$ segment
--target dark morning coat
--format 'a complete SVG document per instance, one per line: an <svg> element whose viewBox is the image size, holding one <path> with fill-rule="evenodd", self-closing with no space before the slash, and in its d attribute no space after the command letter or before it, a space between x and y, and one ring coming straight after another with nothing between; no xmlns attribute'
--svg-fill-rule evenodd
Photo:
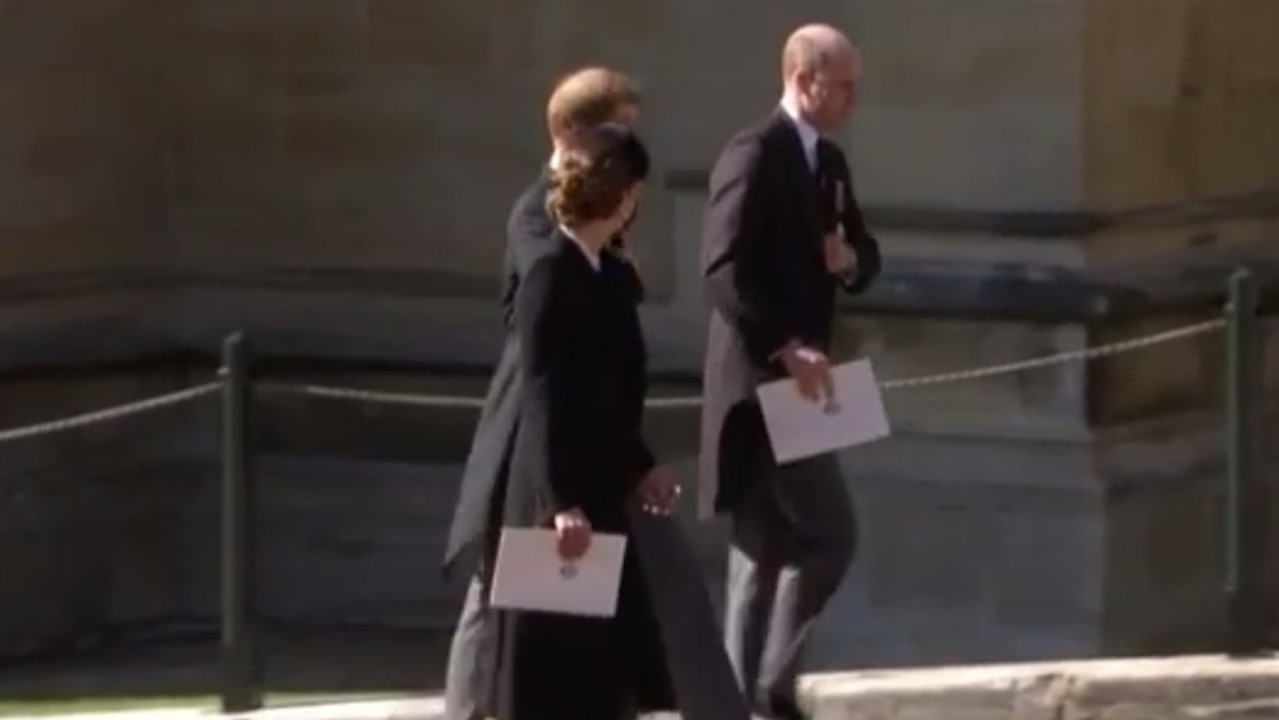
<svg viewBox="0 0 1279 720"><path fill-rule="evenodd" d="M643 438L641 425L647 388L645 346L632 288L619 276L593 267L582 249L558 231L550 238L554 246L522 277L512 320L520 346L519 376L522 384L518 423L502 510L502 527L546 527L556 513L580 508L596 531L632 536L631 515L636 487L656 463ZM614 716L630 697L642 712L674 710L675 700L653 603L634 542L628 544L616 616L603 619L530 612L496 611L496 654L491 676L490 714L501 720L589 720Z"/></svg>
<svg viewBox="0 0 1279 720"><path fill-rule="evenodd" d="M727 509L770 468L755 450L769 444L754 390L760 382L785 376L784 369L771 357L792 337L829 352L837 286L852 294L863 292L879 273L881 262L877 242L868 232L853 192L848 164L839 147L823 139L818 146L818 173L810 167L795 123L780 110L730 139L711 172L701 260L705 286L712 308L705 356L700 465L702 515ZM859 271L848 281L839 281L824 269L823 237L835 227L835 192L842 187L843 223L847 240L856 255Z"/></svg>
<svg viewBox="0 0 1279 720"><path fill-rule="evenodd" d="M444 558L445 568L453 566L480 538L494 503L499 503L516 429L520 386L518 369L520 345L512 326L515 298L521 279L538 259L546 255L553 246L554 226L545 208L545 199L550 187L549 176L544 172L514 203L507 224L507 248L503 274L501 305L507 336L479 418L461 482ZM639 276L629 263L610 253L602 257L603 268L628 288L636 305L642 301L643 291Z"/></svg>

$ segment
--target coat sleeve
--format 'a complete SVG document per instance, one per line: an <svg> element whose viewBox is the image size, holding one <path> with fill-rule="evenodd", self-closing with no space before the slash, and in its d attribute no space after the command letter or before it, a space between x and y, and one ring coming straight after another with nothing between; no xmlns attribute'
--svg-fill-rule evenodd
<svg viewBox="0 0 1279 720"><path fill-rule="evenodd" d="M530 466L525 469L533 483L539 507L548 508L557 513L581 507L582 479L575 465L576 451L582 443L578 420L580 413L574 413L573 400L577 396L572 363L574 349L571 334L574 306L571 286L555 277L556 264L553 257L546 257L534 264L524 278L516 295L515 330L521 344L521 365L525 409L521 417L521 434L528 445Z"/></svg>
<svg viewBox="0 0 1279 720"><path fill-rule="evenodd" d="M630 460L633 473L631 479L630 492L634 492L641 482L657 465L656 459L643 436L642 427L645 394L641 394L635 419L633 425L633 431L630 446Z"/></svg>
<svg viewBox="0 0 1279 720"><path fill-rule="evenodd" d="M642 425L648 386L646 374L647 368L642 327L637 321L635 327L640 336L635 338L630 345L640 353L640 357L633 359L637 370L628 389L627 426L632 433L627 445L629 452L628 458L632 472L630 490L634 490L642 479L656 466L655 457L643 438ZM606 274L618 284L619 290L628 301L632 301L637 306L643 302L643 284L637 267L618 246L617 239L604 257ZM626 308L626 312L639 312L633 308Z"/></svg>
<svg viewBox="0 0 1279 720"><path fill-rule="evenodd" d="M542 204L543 195L536 186L523 193L513 206L507 220L506 229L506 249L504 261L501 301L503 320L508 330L513 328L516 298L521 280L536 261L547 254L554 247L553 236L554 228Z"/></svg>
<svg viewBox="0 0 1279 720"><path fill-rule="evenodd" d="M741 334L751 359L762 365L795 336L795 328L784 307L769 289L770 228L766 214L768 203L762 148L758 138L744 137L732 140L720 156L712 173L703 231L703 276L711 304Z"/></svg>

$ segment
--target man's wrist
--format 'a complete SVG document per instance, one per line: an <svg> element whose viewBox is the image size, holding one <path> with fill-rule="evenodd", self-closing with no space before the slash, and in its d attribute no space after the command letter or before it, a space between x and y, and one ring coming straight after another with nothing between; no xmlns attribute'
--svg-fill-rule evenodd
<svg viewBox="0 0 1279 720"><path fill-rule="evenodd" d="M800 346L799 340L795 338L792 338L783 345L768 356L770 362L779 360L787 353Z"/></svg>

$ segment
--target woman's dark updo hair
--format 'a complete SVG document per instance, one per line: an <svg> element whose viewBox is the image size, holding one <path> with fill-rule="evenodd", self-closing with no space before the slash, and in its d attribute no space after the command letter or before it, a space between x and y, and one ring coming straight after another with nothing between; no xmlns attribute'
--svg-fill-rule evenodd
<svg viewBox="0 0 1279 720"><path fill-rule="evenodd" d="M547 198L547 210L558 223L574 226L610 218L617 212L627 193L634 185L647 179L650 169L650 156L644 144L633 131L620 125L608 123L586 131L580 136L580 146L562 154L560 164L552 173L550 191Z"/></svg>

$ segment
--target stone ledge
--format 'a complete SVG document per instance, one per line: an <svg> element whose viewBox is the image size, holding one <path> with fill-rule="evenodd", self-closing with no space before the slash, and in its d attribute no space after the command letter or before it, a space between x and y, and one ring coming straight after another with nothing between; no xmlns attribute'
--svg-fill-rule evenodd
<svg viewBox="0 0 1279 720"><path fill-rule="evenodd" d="M814 720L1270 720L1279 718L1279 658L1233 659L1220 656L1184 656L1172 658L1125 659L867 671L810 675L801 680L802 690ZM234 717L249 720L438 720L443 717L442 701L437 697L413 698L272 708L242 715L222 716L212 711L191 708L66 715L61 720L195 720L213 717ZM6 720L33 720L37 718L13 717Z"/></svg>
<svg viewBox="0 0 1279 720"><path fill-rule="evenodd" d="M1186 656L1173 658L1084 661L839 673L809 676L803 680L803 692L815 720L1175 720L1194 718L1279 717L1279 658L1233 659L1217 656ZM1268 716L1266 707L1276 711Z"/></svg>

